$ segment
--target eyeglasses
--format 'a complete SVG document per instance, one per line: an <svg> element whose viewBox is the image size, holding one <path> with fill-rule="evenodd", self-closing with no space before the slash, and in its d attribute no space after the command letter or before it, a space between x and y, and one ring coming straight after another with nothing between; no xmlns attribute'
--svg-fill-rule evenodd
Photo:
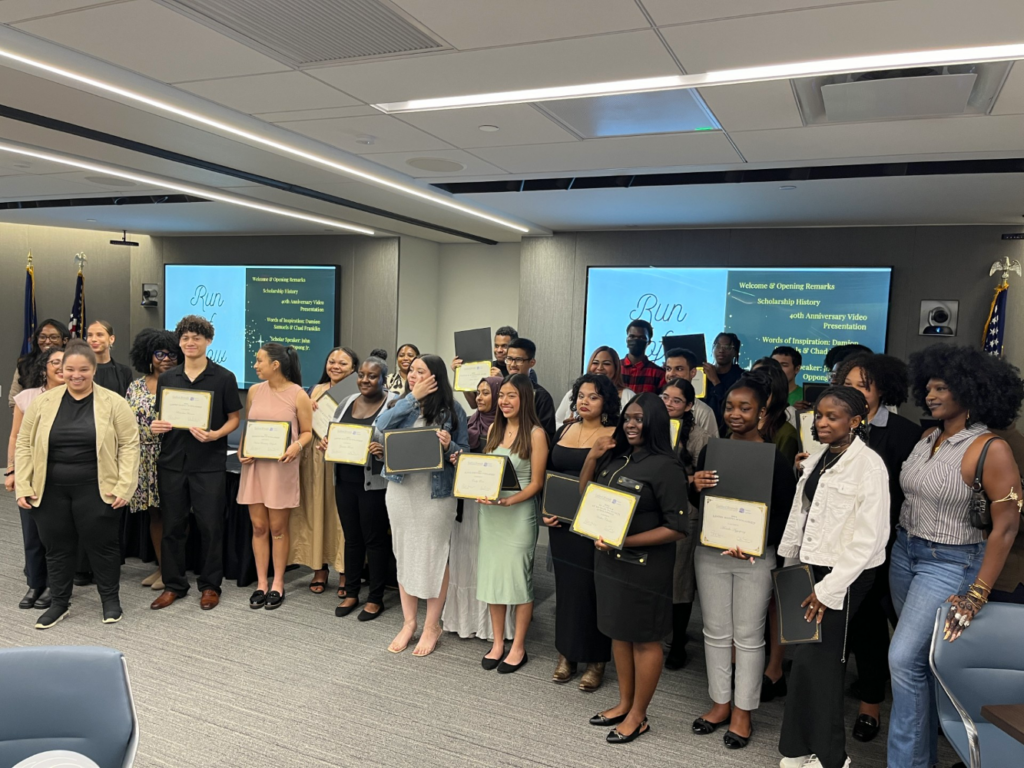
<svg viewBox="0 0 1024 768"><path fill-rule="evenodd" d="M153 353L153 357L158 360L163 360L168 359L173 360L177 360L178 356L177 353L162 350L158 350Z"/></svg>
<svg viewBox="0 0 1024 768"><path fill-rule="evenodd" d="M59 334L41 334L37 337L40 342L44 341L57 342L59 343L63 337Z"/></svg>
<svg viewBox="0 0 1024 768"><path fill-rule="evenodd" d="M733 344L713 344L713 350L717 350L724 351L736 349Z"/></svg>
<svg viewBox="0 0 1024 768"><path fill-rule="evenodd" d="M505 362L508 364L517 364L515 365L523 364L529 361L529 358L519 357L506 357Z"/></svg>
<svg viewBox="0 0 1024 768"><path fill-rule="evenodd" d="M49 361L48 360L47 365L56 367L60 367L62 364L62 359L54 359Z"/></svg>

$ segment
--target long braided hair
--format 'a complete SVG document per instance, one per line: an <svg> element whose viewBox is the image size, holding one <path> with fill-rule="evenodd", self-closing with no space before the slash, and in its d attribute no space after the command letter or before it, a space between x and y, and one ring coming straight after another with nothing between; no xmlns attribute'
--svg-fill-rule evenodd
<svg viewBox="0 0 1024 768"><path fill-rule="evenodd" d="M692 409L682 414L680 431L677 440L676 448L682 458L684 465L689 466L693 464L695 459L686 447L693 427L695 423L695 418ZM695 391L691 383L684 379L674 379L665 385L661 390L661 394L672 388L679 390L687 404L693 406L696 398Z"/></svg>
<svg viewBox="0 0 1024 768"><path fill-rule="evenodd" d="M822 393L815 402L815 411L823 400L827 398L833 398L842 404L852 416L862 416L861 423L852 432L851 440L858 437L866 442L870 428L867 421L869 409L866 399L862 392L852 387L840 386L829 386ZM812 422L811 432L814 439L818 440L816 425Z"/></svg>

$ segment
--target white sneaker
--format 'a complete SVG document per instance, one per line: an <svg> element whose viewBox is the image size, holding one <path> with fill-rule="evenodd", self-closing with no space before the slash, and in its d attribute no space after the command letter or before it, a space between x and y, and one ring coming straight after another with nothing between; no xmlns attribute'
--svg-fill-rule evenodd
<svg viewBox="0 0 1024 768"><path fill-rule="evenodd" d="M780 763L780 768L812 768L821 768L821 765L814 754L800 757L783 757Z"/></svg>

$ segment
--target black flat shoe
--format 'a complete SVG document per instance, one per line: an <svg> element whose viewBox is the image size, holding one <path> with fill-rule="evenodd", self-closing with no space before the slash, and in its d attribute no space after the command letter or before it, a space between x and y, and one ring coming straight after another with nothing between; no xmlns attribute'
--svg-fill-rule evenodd
<svg viewBox="0 0 1024 768"><path fill-rule="evenodd" d="M880 730L880 723L874 718L869 715L863 714L858 716L852 731L853 738L862 742L870 742L877 736Z"/></svg>
<svg viewBox="0 0 1024 768"><path fill-rule="evenodd" d="M335 617L345 617L354 611L360 605L358 598L355 598L355 602L351 605L347 606L340 604L335 608Z"/></svg>
<svg viewBox="0 0 1024 768"><path fill-rule="evenodd" d="M751 733L746 737L741 736L728 729L724 736L723 739L726 748L735 750L745 748L752 737L753 733L753 729L751 726Z"/></svg>
<svg viewBox="0 0 1024 768"><path fill-rule="evenodd" d="M272 590L266 596L265 609L270 610L278 609L285 599L285 593Z"/></svg>
<svg viewBox="0 0 1024 768"><path fill-rule="evenodd" d="M110 624L119 622L122 618L123 614L119 601L115 599L104 603L102 607L103 618L102 620L104 624Z"/></svg>
<svg viewBox="0 0 1024 768"><path fill-rule="evenodd" d="M481 663L482 668L487 671L491 671L497 668L502 662L506 654L504 650L500 659L492 659L486 656L482 658Z"/></svg>
<svg viewBox="0 0 1024 768"><path fill-rule="evenodd" d="M49 608L52 603L52 596L49 588L47 586L37 598L34 604L33 608L44 610Z"/></svg>
<svg viewBox="0 0 1024 768"><path fill-rule="evenodd" d="M608 718L603 713L599 713L589 719L589 723L594 726L605 727L618 725L625 720L626 714Z"/></svg>
<svg viewBox="0 0 1024 768"><path fill-rule="evenodd" d="M266 603L266 593L262 590L255 590L249 598L249 606L253 609L259 609L264 607Z"/></svg>
<svg viewBox="0 0 1024 768"><path fill-rule="evenodd" d="M69 613L68 607L64 606L53 606L39 617L34 625L36 629L49 629L67 617Z"/></svg>
<svg viewBox="0 0 1024 768"><path fill-rule="evenodd" d="M514 665L509 664L503 660L497 667L497 674L510 674L516 672L528 662L528 656L525 652L520 663Z"/></svg>
<svg viewBox="0 0 1024 768"><path fill-rule="evenodd" d="M30 609L34 607L37 600L45 590L30 588L18 604L19 609Z"/></svg>
<svg viewBox="0 0 1024 768"><path fill-rule="evenodd" d="M784 697L787 693L787 686L785 674L776 682L772 682L768 676L764 674L760 696L760 702L768 702L773 700L778 697Z"/></svg>
<svg viewBox="0 0 1024 768"><path fill-rule="evenodd" d="M369 612L364 608L357 617L357 621L364 622L371 621L377 618L380 614L384 612L385 608L383 604L381 604L377 612Z"/></svg>
<svg viewBox="0 0 1024 768"><path fill-rule="evenodd" d="M714 732L721 726L729 722L729 719L718 722L713 722L701 717L699 717L693 721L691 728L693 732L699 735L708 735Z"/></svg>
<svg viewBox="0 0 1024 768"><path fill-rule="evenodd" d="M677 650L673 648L669 652L666 657L664 665L665 669L672 671L680 670L685 667L688 661L688 655L684 647Z"/></svg>
<svg viewBox="0 0 1024 768"><path fill-rule="evenodd" d="M607 744L624 744L629 743L651 730L647 719L645 718L637 729L633 733L626 735L621 734L617 729L612 730L606 737Z"/></svg>

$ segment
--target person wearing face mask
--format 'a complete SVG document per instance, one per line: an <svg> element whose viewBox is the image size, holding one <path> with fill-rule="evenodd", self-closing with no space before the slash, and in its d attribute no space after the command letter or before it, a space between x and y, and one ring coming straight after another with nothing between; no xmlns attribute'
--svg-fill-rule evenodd
<svg viewBox="0 0 1024 768"><path fill-rule="evenodd" d="M8 402L11 409L15 407L14 399L24 388L36 386L35 379L38 357L44 352L54 347L62 349L68 342L70 335L65 325L55 319L46 319L40 323L32 337L29 352L18 359L14 376L8 392ZM24 383L21 377L25 377Z"/></svg>
<svg viewBox="0 0 1024 768"><path fill-rule="evenodd" d="M530 339L518 338L510 343L505 361L509 376L519 373L527 375L531 372L536 363L536 346ZM555 435L555 409L551 395L531 378L534 389L536 411L541 424L550 439Z"/></svg>
<svg viewBox="0 0 1024 768"><path fill-rule="evenodd" d="M344 576L345 593L335 612L336 617L345 617L358 608L364 562L368 578L369 596L357 619L362 622L375 620L384 609L383 597L387 578L392 568L392 545L386 499L387 481L381 476L383 448L381 442L371 442L366 463L362 466L339 463L334 464L336 504L344 532L346 572ZM341 402L330 421L374 427L379 417L396 396L385 388L388 370L381 350L374 350L358 369L358 392ZM318 445L321 452L327 450L329 444L326 436Z"/></svg>
<svg viewBox="0 0 1024 768"><path fill-rule="evenodd" d="M775 550L781 539L794 496L796 483L791 462L787 462L776 448L764 558L745 556L738 547L723 551L699 545L695 553L695 568L704 624L705 649L711 708L692 723L692 731L699 735L709 735L723 725L729 727L722 740L728 749L744 749L753 734L751 713L759 707L765 654L765 625L772 586L771 571L775 566ZM765 442L758 425L766 418L770 391L763 376L742 376L729 389L723 400L724 423L732 440ZM699 492L717 486L717 467L706 466L706 448L699 454L690 499L695 506L700 504ZM733 654L735 648L735 675L733 684Z"/></svg>
<svg viewBox="0 0 1024 768"><path fill-rule="evenodd" d="M308 589L315 594L322 594L328 589L329 565L333 564L339 575L338 597L343 598L345 594L344 536L336 504L333 471L325 465L322 453L314 449L311 441L300 459L300 508L289 517L290 550L288 559L290 564L304 565L314 570ZM359 357L348 347L338 347L330 351L325 361L324 370L317 384L309 392L312 410L317 411L319 398L331 388L353 374L359 366Z"/></svg>
<svg viewBox="0 0 1024 768"><path fill-rule="evenodd" d="M102 623L115 623L123 617L118 595L121 558L119 538L121 511L135 492L138 479L139 433L134 414L123 397L93 383L96 366L96 356L85 342L75 339L67 345L62 363L65 383L37 396L27 410L16 443L16 492L19 508L31 511L46 549L48 577L52 596L51 607L38 618L35 628L48 629L68 616L77 549L81 541L93 567L102 606Z"/></svg>
<svg viewBox="0 0 1024 768"><path fill-rule="evenodd" d="M621 403L625 403L632 399L636 393L624 385L621 373L621 363L617 353L612 347L602 346L596 349L590 358L587 373L597 375L603 375L609 378L615 387ZM556 425L563 425L575 418L573 407L575 401L572 387L564 396L557 409L555 415Z"/></svg>
<svg viewBox="0 0 1024 768"><path fill-rule="evenodd" d="M413 344L403 344L398 350L396 357L396 371L388 376L386 385L388 390L397 395L402 395L405 391L407 377L409 369L413 360L421 354L417 346Z"/></svg>
<svg viewBox="0 0 1024 768"><path fill-rule="evenodd" d="M844 706L844 683L848 627L885 561L885 547L889 537L888 474L883 460L864 443L868 405L862 393L852 387L829 387L815 403L813 428L816 440L829 447L804 462L778 555L811 566L815 586L801 604L805 609L805 620L821 626L821 642L795 646L780 739L781 768L843 768L850 765L845 747Z"/></svg>
<svg viewBox="0 0 1024 768"><path fill-rule="evenodd" d="M665 661L665 669L678 670L685 666L689 657L686 651L688 625L696 592L696 578L694 564L694 555L699 535L697 510L691 505L689 510L687 536L677 543L674 573L673 600L673 629L671 646ZM670 418L680 420L680 430L674 447L683 464L689 484L695 471L697 458L713 435L695 422L694 407L697 402L694 389L687 379L673 379L662 389L661 398L665 404Z"/></svg>
<svg viewBox="0 0 1024 768"><path fill-rule="evenodd" d="M8 451L8 464L5 476L5 490L15 491L16 440L26 413L32 401L40 394L63 384L62 364L63 348L52 347L36 357L37 369L30 382L42 384L24 389L16 395ZM36 524L29 510L19 509L23 536L25 559L25 573L29 590L18 604L21 609L45 609L50 607L52 598L47 583L46 553Z"/></svg>
<svg viewBox="0 0 1024 768"><path fill-rule="evenodd" d="M151 427L157 411L156 396L159 375L176 367L182 356L177 341L169 331L148 328L140 332L132 343L130 358L135 369L146 372L144 376L134 381L128 386L126 399L135 416L140 438L140 453L138 486L128 505L131 513L144 512L149 516L149 531L158 561L163 532L157 466L161 444L159 436L154 434ZM158 564L157 569L142 581L142 585L161 592L165 588Z"/></svg>
<svg viewBox="0 0 1024 768"><path fill-rule="evenodd" d="M611 640L597 628L597 598L594 581L594 552L591 540L576 534L556 517L542 517L543 523L549 527L549 546L554 568L556 601L555 644L560 656L551 681L561 685L573 679L579 662L587 665L578 687L585 692L594 692L602 683L606 665L611 658ZM560 429L550 453L549 468L562 474L579 476L591 448L600 438L612 436L622 408L616 388L609 376L589 373L578 378L573 387L573 418Z"/></svg>
<svg viewBox="0 0 1024 768"><path fill-rule="evenodd" d="M700 368L703 364L692 351L681 348L673 348L666 353L665 372L667 383L678 378L692 383ZM698 398L694 401L692 411L696 423L712 436L716 436L718 432L718 425L715 413L703 400Z"/></svg>
<svg viewBox="0 0 1024 768"><path fill-rule="evenodd" d="M280 459L258 459L244 454L244 441L239 453L242 469L237 502L248 506L253 529L252 542L257 574L257 588L249 599L250 608L271 610L278 609L285 599L284 576L288 562L290 512L300 504L299 460L304 448L312 442L312 405L301 385L301 373L298 354L294 347L271 342L259 348L254 368L261 383L250 388L246 403L246 421L261 420L290 423L290 444ZM268 570L272 558L274 567L273 584L269 581Z"/></svg>
<svg viewBox="0 0 1024 768"><path fill-rule="evenodd" d="M739 367L740 340L736 334L724 332L717 335L712 348L714 363L706 362L702 365L707 379L705 402L715 412L718 425L721 431L724 424L723 413L725 397L729 389L742 375L745 371Z"/></svg>
<svg viewBox="0 0 1024 768"><path fill-rule="evenodd" d="M384 443L383 434L386 430L431 427L436 429L445 460L443 468L432 473L383 474L388 483L386 500L389 514L404 621L402 629L387 648L392 653L402 653L416 635L419 599L426 599L427 605L425 628L412 655L420 657L432 654L442 633L440 620L448 585L448 563L452 530L456 515L456 499L452 496L455 470L449 458L455 452L468 449L466 417L462 407L454 400L444 363L440 357L427 354L413 360L407 381L408 393L377 417L376 442Z"/></svg>
<svg viewBox="0 0 1024 768"><path fill-rule="evenodd" d="M616 727L605 736L609 744L629 743L650 730L646 712L655 691L663 663L662 640L670 633L672 624L672 583L676 542L686 535L688 513L686 474L671 444L669 418L665 405L656 394L645 393L636 396L623 410L613 436L600 437L590 450L580 475L581 493L590 481L613 488L641 486L640 495L621 550L615 551L600 539L595 542L594 564L599 630L611 639L619 685L619 703L591 717L590 725Z"/></svg>
<svg viewBox="0 0 1024 768"><path fill-rule="evenodd" d="M111 351L114 345L115 337L113 326L105 320L95 320L88 325L86 337L87 343L96 355L98 363L94 382L124 396L134 377L129 366L114 361L111 356Z"/></svg>
<svg viewBox="0 0 1024 768"><path fill-rule="evenodd" d="M654 330L650 323L644 320L634 320L627 326L626 333L627 355L622 361L622 378L626 386L636 393L657 393L665 382L665 371L647 357L646 352L654 337Z"/></svg>

